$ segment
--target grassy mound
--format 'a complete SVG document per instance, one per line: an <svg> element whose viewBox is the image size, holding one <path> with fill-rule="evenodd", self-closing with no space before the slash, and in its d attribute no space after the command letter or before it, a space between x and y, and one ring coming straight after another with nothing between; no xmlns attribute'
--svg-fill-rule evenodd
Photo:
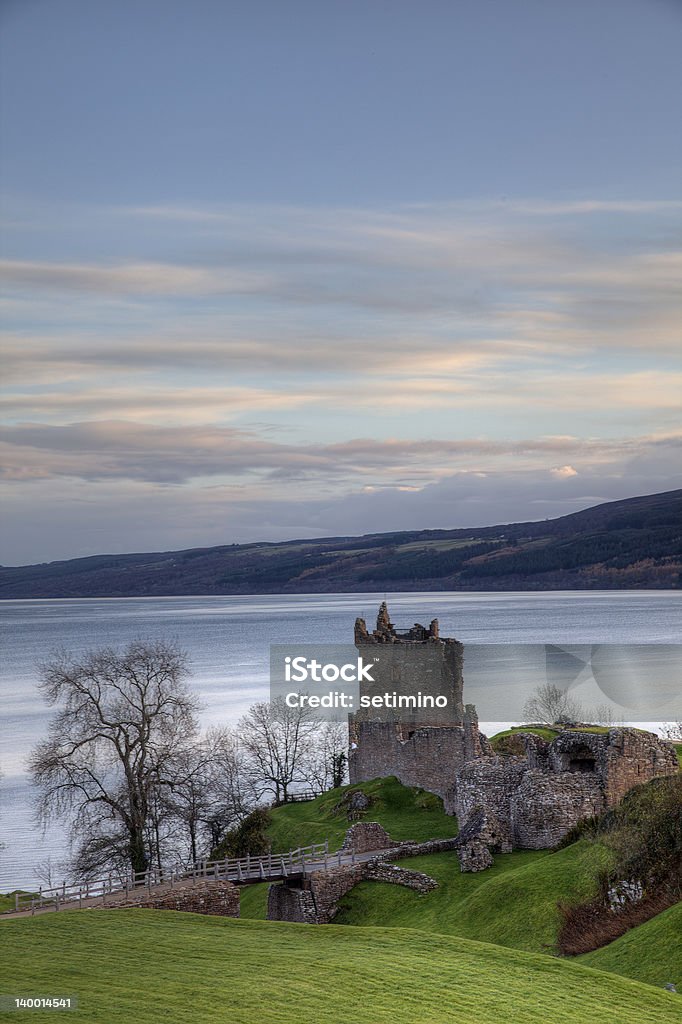
<svg viewBox="0 0 682 1024"><path fill-rule="evenodd" d="M332 790L309 802L288 804L271 810L272 821L268 829L275 853L329 839L331 852L338 849L350 824L345 807L340 806L345 795L360 788L371 800L371 805L360 820L379 821L393 838L400 840L413 839L417 841L454 836L457 830L456 819L445 814L439 798L422 790L403 786L394 778L387 778Z"/></svg>
<svg viewBox="0 0 682 1024"><path fill-rule="evenodd" d="M678 903L651 920L635 928L605 947L582 956L576 959L585 965L605 970L658 986L671 982L676 985L678 992L682 991L682 903Z"/></svg>
<svg viewBox="0 0 682 1024"><path fill-rule="evenodd" d="M15 897L17 893L23 898L29 897L35 895L35 893L24 891L26 890L14 890L11 892L6 894L0 893L0 913L13 910L15 909Z"/></svg>
<svg viewBox="0 0 682 1024"><path fill-rule="evenodd" d="M509 755L524 756L525 748L521 733L531 733L549 742L553 741L562 731L575 731L595 733L608 733L610 726L587 725L578 727L555 727L535 725L515 726L496 734L489 739L495 753L502 755Z"/></svg>
<svg viewBox="0 0 682 1024"><path fill-rule="evenodd" d="M490 737L490 743L495 753L501 755L512 754L518 756L523 756L525 751L522 734L529 733L536 735L549 742L555 739L559 734L559 730L548 727L532 726L520 726L504 730Z"/></svg>
<svg viewBox="0 0 682 1024"><path fill-rule="evenodd" d="M491 869L478 873L461 873L455 854L449 853L409 859L409 867L426 873L439 880L439 888L423 896L391 885L371 882L361 883L342 899L335 923L417 928L537 952L554 952L561 919L557 906L557 900L581 900L594 896L598 887L597 877L608 855L602 847L582 841L557 853L542 851L523 851L497 856Z"/></svg>
<svg viewBox="0 0 682 1024"><path fill-rule="evenodd" d="M322 927L242 921L169 912L96 910L0 922L0 990L8 993L78 995L82 1024L158 1023L171 1024L218 1024L228 1020L236 1024L336 1024L344 1019L380 1024L497 1024L506 1019L518 1024L613 1024L615 1006L619 1024L682 1024L682 1001L679 997L630 980L565 961L437 935L395 929ZM30 1013L36 1024L52 1021L54 1013Z"/></svg>

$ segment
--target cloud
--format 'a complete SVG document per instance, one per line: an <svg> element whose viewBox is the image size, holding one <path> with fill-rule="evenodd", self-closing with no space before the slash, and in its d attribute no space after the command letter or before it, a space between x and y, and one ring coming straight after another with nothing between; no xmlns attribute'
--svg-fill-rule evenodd
<svg viewBox="0 0 682 1024"><path fill-rule="evenodd" d="M178 484L209 477L227 478L257 477L261 482L269 480L275 489L292 480L308 481L307 498L326 485L349 486L371 476L374 483L396 486L426 485L458 468L486 472L512 462L519 468L552 468L558 455L595 465L618 456L622 457L676 442L677 438L651 438L585 439L574 437L546 437L506 441L491 439L431 440L359 438L336 443L291 444L239 428L207 426L165 427L121 421L97 421L55 426L47 424L23 424L0 429L5 480L45 479L71 477L87 480L125 479Z"/></svg>
<svg viewBox="0 0 682 1024"><path fill-rule="evenodd" d="M271 285L265 275L255 272L175 265L170 263L132 263L105 266L8 260L0 260L0 273L7 282L24 288L35 289L45 288L70 291L142 296L165 296L244 293L265 291Z"/></svg>
<svg viewBox="0 0 682 1024"><path fill-rule="evenodd" d="M303 493L297 488L268 491L259 485L239 483L172 489L161 483L106 479L98 482L63 477L50 484L50 503L41 500L41 481L20 482L6 494L5 509L15 525L0 535L0 562L18 564L91 553L162 550L228 543L370 533L385 530L470 527L551 518L602 502L679 487L682 437L634 441L619 453L604 454L598 464L579 463L580 475L558 479L545 469L501 464L498 469L451 472L439 481L418 487L392 486L368 485L345 487L334 493Z"/></svg>
<svg viewBox="0 0 682 1024"><path fill-rule="evenodd" d="M671 476L670 457L680 425L679 278L682 262L673 228L682 203L596 198L579 200L410 204L375 209L285 206L171 207L23 212L8 225L3 366L8 424L2 435L4 477L19 533L27 495L50 511L61 501L86 503L93 516L108 514L109 501L129 528L128 548L138 546L131 509L161 506L160 494L172 494L172 507L189 510L187 529L169 523L167 535L201 540L223 508L235 535L291 535L291 531L370 530L380 523L446 524L453 508L486 518L497 508L524 519L523 509L568 508L626 487L623 473L632 472L632 485L654 490Z"/></svg>

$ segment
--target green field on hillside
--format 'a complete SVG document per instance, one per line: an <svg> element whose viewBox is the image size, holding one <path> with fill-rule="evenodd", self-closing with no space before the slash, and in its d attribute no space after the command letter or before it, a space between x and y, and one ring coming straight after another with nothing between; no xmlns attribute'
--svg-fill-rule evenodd
<svg viewBox="0 0 682 1024"><path fill-rule="evenodd" d="M483 873L462 873L454 850L434 855L414 857L397 862L407 868L424 872L439 881L439 888L423 895L402 887L383 883L362 882L341 899L335 924L409 928L489 942L530 951L550 953L554 951L560 920L556 901L579 902L597 894L597 872L608 863L609 853L598 844L582 840L561 851L522 851L496 856L494 865ZM264 920L266 915L267 883L242 888L242 917Z"/></svg>
<svg viewBox="0 0 682 1024"><path fill-rule="evenodd" d="M431 875L440 883L439 888L424 896L387 884L366 882L355 887L341 902L336 923L418 928L538 952L554 952L560 920L556 901L578 902L597 894L597 871L608 862L609 853L599 845L582 841L556 853L544 851L523 851L497 856L491 870L478 873L461 873L455 853L413 858L404 865Z"/></svg>
<svg viewBox="0 0 682 1024"><path fill-rule="evenodd" d="M340 1020L376 1024L564 1024L682 1024L682 998L638 982L557 959L449 937L408 930L279 924L146 910L78 911L0 922L0 990L4 993L78 996L78 1020L85 1024L187 1024L303 1024L339 1024ZM54 1012L31 1012L30 1019L38 1024L54 1021Z"/></svg>
<svg viewBox="0 0 682 1024"><path fill-rule="evenodd" d="M25 897L33 895L34 894L21 890L15 890L7 894L0 893L0 913L2 913L15 909L15 893L18 891L20 896Z"/></svg>
<svg viewBox="0 0 682 1024"><path fill-rule="evenodd" d="M444 813L441 800L432 794L402 785L394 778L372 780L359 786L347 786L330 791L312 801L288 804L272 810L272 823L268 830L275 853L329 839L331 851L337 850L350 826L345 807L340 805L345 794L359 788L373 801L361 820L379 821L394 839L423 841L454 836L457 831L456 819Z"/></svg>
<svg viewBox="0 0 682 1024"><path fill-rule="evenodd" d="M658 986L670 982L676 985L678 992L682 992L682 903L678 903L649 921L635 928L603 948L576 958L576 962L622 975Z"/></svg>

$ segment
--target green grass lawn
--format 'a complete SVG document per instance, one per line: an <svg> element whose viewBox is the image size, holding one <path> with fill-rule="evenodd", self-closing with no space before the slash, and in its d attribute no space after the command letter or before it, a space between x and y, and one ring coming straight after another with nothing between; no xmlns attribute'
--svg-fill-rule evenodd
<svg viewBox="0 0 682 1024"><path fill-rule="evenodd" d="M575 959L585 965L609 971L658 986L671 982L682 992L682 903L678 903L649 921L633 929L607 946Z"/></svg>
<svg viewBox="0 0 682 1024"><path fill-rule="evenodd" d="M490 737L490 741L495 748L497 741L514 735L518 733L530 733L538 736L550 742L556 738L561 730L548 727L532 726L517 726L500 732Z"/></svg>
<svg viewBox="0 0 682 1024"><path fill-rule="evenodd" d="M344 809L336 810L346 791L360 788L372 799L372 804L361 820L380 822L393 838L400 840L412 839L423 841L433 838L444 838L456 835L457 827L455 819L445 814L440 799L424 791L403 786L394 777L365 783L360 786L348 786L328 792L312 801L285 805L272 811L272 823L268 830L275 853L329 839L331 852L338 849L350 824Z"/></svg>
<svg viewBox="0 0 682 1024"><path fill-rule="evenodd" d="M641 983L562 960L451 937L400 929L291 925L142 910L114 911L71 911L0 923L0 989L3 993L73 995L79 998L78 1020L85 1024L219 1024L334 1024L355 1020L371 1024L603 1024L682 1024L682 998ZM30 1012L32 1022L50 1024L54 1013Z"/></svg>
<svg viewBox="0 0 682 1024"><path fill-rule="evenodd" d="M582 840L561 851L522 851L496 856L494 865L486 872L462 873L455 852L409 858L398 863L408 868L424 872L439 881L439 888L425 895L398 886L373 882L362 882L341 899L335 924L408 928L484 941L535 952L553 953L560 921L556 901L578 902L596 895L598 869L607 863L608 852L598 844ZM241 913L243 918L265 919L268 884L242 887Z"/></svg>
<svg viewBox="0 0 682 1024"><path fill-rule="evenodd" d="M544 851L523 851L497 856L491 869L478 873L462 873L454 852L410 859L400 863L433 876L440 883L439 888L424 895L383 883L363 882L342 899L335 923L392 927L410 927L489 942L525 950L550 953L554 951L560 921L557 900L579 901L597 892L596 872L609 855L604 847L582 841L556 853Z"/></svg>
<svg viewBox="0 0 682 1024"><path fill-rule="evenodd" d="M34 895L34 893L30 893L23 890L15 890L7 894L0 893L0 913L15 909L15 893L18 892L20 896L26 897Z"/></svg>

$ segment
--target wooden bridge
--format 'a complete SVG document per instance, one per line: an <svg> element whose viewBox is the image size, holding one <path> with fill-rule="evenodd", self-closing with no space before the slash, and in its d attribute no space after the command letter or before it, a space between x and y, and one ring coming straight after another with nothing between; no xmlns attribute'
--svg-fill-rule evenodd
<svg viewBox="0 0 682 1024"><path fill-rule="evenodd" d="M111 875L99 880L72 884L64 883L60 886L41 890L34 896L16 894L12 915L121 904L146 891L150 893L166 892L177 887L187 888L205 880L228 881L238 885L303 878L307 875L333 867L353 864L376 856L376 851L370 854L342 853L330 854L328 840L323 843L314 844L283 853L199 862L189 869L185 866L152 869L136 875L118 877Z"/></svg>

